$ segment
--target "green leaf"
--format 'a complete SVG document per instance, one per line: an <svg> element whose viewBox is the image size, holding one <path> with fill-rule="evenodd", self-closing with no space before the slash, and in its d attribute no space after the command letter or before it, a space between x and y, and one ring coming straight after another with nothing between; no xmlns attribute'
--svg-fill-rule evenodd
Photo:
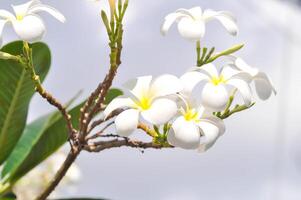
<svg viewBox="0 0 301 200"><path fill-rule="evenodd" d="M0 153L0 166L9 155L18 141L22 133L26 123L29 104L31 99L34 94L34 86L29 76L25 71L22 65L13 60L2 60L0 62ZM35 68L41 79L43 81L49 70L51 62L51 54L47 45L43 43L36 43L32 45L33 51L33 60ZM6 52L13 55L20 55L22 52L23 44L20 40L6 45L1 50L2 52Z"/></svg>
<svg viewBox="0 0 301 200"><path fill-rule="evenodd" d="M108 105L112 100L119 96L123 95L123 91L119 89L115 88L113 88L109 90L105 98L104 104Z"/></svg>
<svg viewBox="0 0 301 200"><path fill-rule="evenodd" d="M245 44L240 44L236 45L219 53L214 55L208 59L205 63L208 64L206 63L210 63L214 61L220 57L230 55L238 51L245 46L243 45Z"/></svg>
<svg viewBox="0 0 301 200"><path fill-rule="evenodd" d="M10 192L7 193L3 195L0 195L0 200L13 200L17 199L17 197L14 193Z"/></svg>
<svg viewBox="0 0 301 200"><path fill-rule="evenodd" d="M4 183L8 182L12 185L23 176L40 163L60 148L61 146L67 142L68 136L68 131L65 120L60 113L56 112L49 115L40 118L36 120L27 126L26 127L22 136L13 152L8 159L3 169L2 174L2 178L4 178ZM78 126L78 120L80 116L80 109L83 104L80 104L72 109L70 113L72 117L72 122L75 128Z"/></svg>

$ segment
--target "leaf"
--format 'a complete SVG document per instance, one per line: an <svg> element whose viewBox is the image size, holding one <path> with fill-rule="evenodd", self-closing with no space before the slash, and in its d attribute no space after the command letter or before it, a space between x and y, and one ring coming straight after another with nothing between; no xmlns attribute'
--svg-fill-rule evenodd
<svg viewBox="0 0 301 200"><path fill-rule="evenodd" d="M123 91L119 89L115 88L113 88L109 90L105 98L104 104L108 105L112 100L119 96L123 95Z"/></svg>
<svg viewBox="0 0 301 200"><path fill-rule="evenodd" d="M0 200L13 200L17 199L16 195L14 193L10 192L11 193L4 194L2 197L0 194Z"/></svg>
<svg viewBox="0 0 301 200"><path fill-rule="evenodd" d="M12 185L23 176L44 160L51 155L56 151L64 144L65 144L68 138L68 131L65 120L58 111L48 115L40 118L36 120L27 126L26 127L22 136L13 152L7 160L2 172L2 178L4 178L4 183L8 182ZM70 113L72 117L72 122L75 128L76 128L78 124L78 120L80 116L80 109L83 104L80 104L72 109Z"/></svg>
<svg viewBox="0 0 301 200"><path fill-rule="evenodd" d="M34 85L25 71L22 65L12 60L0 60L0 153L0 166L5 161L18 141L25 127L29 104L31 99L34 94ZM43 81L49 70L51 62L51 54L47 45L43 43L36 43L32 45L33 51L33 59L35 68L41 79ZM22 53L23 44L20 40L6 45L1 50L2 52L6 52L13 55L18 55Z"/></svg>

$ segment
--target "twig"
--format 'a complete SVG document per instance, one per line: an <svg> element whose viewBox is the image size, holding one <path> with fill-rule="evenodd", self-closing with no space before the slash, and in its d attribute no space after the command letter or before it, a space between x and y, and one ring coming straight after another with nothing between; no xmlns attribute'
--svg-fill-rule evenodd
<svg viewBox="0 0 301 200"><path fill-rule="evenodd" d="M87 141L98 138L99 137L104 133L104 131L112 125L115 123L113 122L111 122L109 123L97 133L89 137L87 137L86 136L85 141Z"/></svg>
<svg viewBox="0 0 301 200"><path fill-rule="evenodd" d="M99 125L107 121L120 114L123 110L124 109L118 109L114 111L108 116L104 119L104 118L94 121L90 127L89 128L87 132L88 134L91 133L92 130Z"/></svg>
<svg viewBox="0 0 301 200"><path fill-rule="evenodd" d="M53 180L49 184L43 192L43 193L38 196L35 200L45 200L51 193L56 187L66 174L68 170L78 156L80 152L79 148L78 150L71 150L68 155L65 161L59 170L56 174Z"/></svg>
<svg viewBox="0 0 301 200"><path fill-rule="evenodd" d="M64 118L67 124L69 136L69 138L73 138L73 135L76 131L73 127L71 120L71 116L67 111L65 107L55 98L49 93L44 88L41 83L40 77L37 75L35 69L33 65L32 50L29 46L27 42L24 42L24 55L25 61L20 60L21 63L25 66L25 70L29 72L31 76L31 78L35 86L35 89L41 96L42 97L47 100L47 102L55 107L60 111Z"/></svg>
<svg viewBox="0 0 301 200"><path fill-rule="evenodd" d="M172 146L168 146L159 144L157 144L150 142L145 143L145 142L127 139L122 140L114 139L114 140L102 142L97 145L87 145L83 148L87 151L90 152L100 152L104 150L114 148L121 147L125 146L126 147L138 148L147 149L153 148L152 149L173 148Z"/></svg>

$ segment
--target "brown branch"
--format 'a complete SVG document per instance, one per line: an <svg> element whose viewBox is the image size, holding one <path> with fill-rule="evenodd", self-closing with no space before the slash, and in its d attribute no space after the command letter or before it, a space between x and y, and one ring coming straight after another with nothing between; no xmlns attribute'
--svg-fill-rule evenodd
<svg viewBox="0 0 301 200"><path fill-rule="evenodd" d="M109 115L105 118L100 119L93 122L91 126L89 128L87 132L88 134L92 132L91 131L99 125L113 118L118 115L125 110L123 109L117 109L115 110Z"/></svg>
<svg viewBox="0 0 301 200"><path fill-rule="evenodd" d="M23 59L22 58L18 61L25 67L25 69L29 74L35 86L35 90L40 94L40 96L47 100L48 103L55 107L60 111L66 122L68 128L69 138L72 138L73 135L76 131L73 127L71 120L71 117L64 106L55 98L49 93L46 90L42 85L40 78L36 73L33 63L32 52L32 50L27 42L24 42L24 46Z"/></svg>
<svg viewBox="0 0 301 200"><path fill-rule="evenodd" d="M49 184L46 188L35 200L45 200L51 193L56 187L66 174L68 170L78 156L80 152L80 150L71 150L68 155L65 161L59 170L56 174L54 178Z"/></svg>
<svg viewBox="0 0 301 200"><path fill-rule="evenodd" d="M84 149L85 150L89 152L100 152L104 150L113 148L122 147L143 148L141 149L156 149L169 148L173 148L172 146L157 144L156 144L152 142L146 142L131 140L127 138L125 138L122 140L114 139L114 140L98 142L88 145L85 146Z"/></svg>
<svg viewBox="0 0 301 200"><path fill-rule="evenodd" d="M108 123L104 128L103 128L98 132L95 134L89 137L87 136L85 139L85 141L87 141L98 138L99 137L104 133L104 131L112 125L115 123L113 122Z"/></svg>

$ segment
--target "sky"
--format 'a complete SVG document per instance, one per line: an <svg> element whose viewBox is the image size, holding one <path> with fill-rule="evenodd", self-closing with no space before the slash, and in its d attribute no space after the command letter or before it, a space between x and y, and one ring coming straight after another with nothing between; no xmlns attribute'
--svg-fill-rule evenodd
<svg viewBox="0 0 301 200"><path fill-rule="evenodd" d="M227 128L225 135L220 138L213 148L204 154L179 149L167 150L147 150L143 154L138 150L124 148L106 151L99 154L83 153L77 162L82 172L82 177L77 190L62 196L87 196L131 200L139 199L178 200L197 200L201 199L220 200L233 200L237 199L252 200L298 200L301 195L301 150L299 146L301 139L300 110L301 96L300 92L301 78L301 41L300 30L301 10L286 1L268 0L155 0L151 1L141 0L131 0L126 18L124 42L123 62L113 86L120 87L126 80L139 76L151 74L155 76L165 73L170 73L179 76L195 64L194 44L181 38L174 26L166 37L160 36L160 27L165 15L179 8L189 8L196 6L218 10L229 10L237 17L240 31L238 37L232 37L216 22L210 23L202 45L215 46L218 51L239 43L244 43L246 47L238 53L251 65L259 68L270 75L278 91L277 95L264 102L258 100L254 108L239 114L225 121ZM107 38L99 15L100 9L107 9L105 1L97 2L82 0L44 0L43 2L58 8L67 17L67 22L62 24L43 13L48 30L44 40L51 48L53 56L52 66L44 86L59 99L64 102L73 97L79 90L84 89L83 98L89 94L103 78L108 68L108 55ZM30 108L29 122L53 109L39 97L35 96ZM8 28L4 34L4 42L17 39L12 30ZM17 4L24 1L1 0L1 8L10 9L10 3ZM139 137L142 132L137 132L134 137Z"/></svg>

